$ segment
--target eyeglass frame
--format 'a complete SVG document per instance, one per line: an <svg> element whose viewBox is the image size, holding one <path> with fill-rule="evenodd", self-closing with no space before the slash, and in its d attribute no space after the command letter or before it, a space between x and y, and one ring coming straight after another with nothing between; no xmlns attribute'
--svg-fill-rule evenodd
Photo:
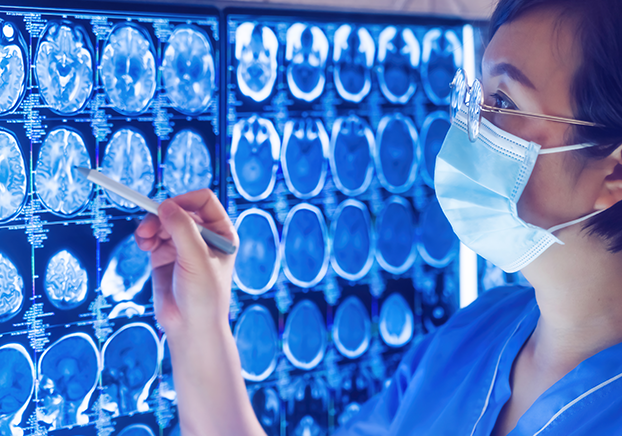
<svg viewBox="0 0 622 436"><path fill-rule="evenodd" d="M483 90L481 82L477 79L474 80L473 85L469 86L466 73L463 69L459 68L450 84L450 120L453 121L459 109L459 105L464 104L468 109L468 129L469 139L473 142L478 138L481 121L481 112L512 115L545 120L555 122L582 126L595 127L605 127L597 123L569 118L541 114L537 114L516 109L507 109L486 105L483 101ZM474 97L477 104L470 104ZM475 121L477 118L477 125Z"/></svg>

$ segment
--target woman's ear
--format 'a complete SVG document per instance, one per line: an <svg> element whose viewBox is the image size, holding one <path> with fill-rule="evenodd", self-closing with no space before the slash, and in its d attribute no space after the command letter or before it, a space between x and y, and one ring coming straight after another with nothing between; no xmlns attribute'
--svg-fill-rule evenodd
<svg viewBox="0 0 622 436"><path fill-rule="evenodd" d="M622 143L612 154L605 158L605 166L607 170L607 174L603 181L602 187L594 206L596 210L606 209L612 206L622 200Z"/></svg>

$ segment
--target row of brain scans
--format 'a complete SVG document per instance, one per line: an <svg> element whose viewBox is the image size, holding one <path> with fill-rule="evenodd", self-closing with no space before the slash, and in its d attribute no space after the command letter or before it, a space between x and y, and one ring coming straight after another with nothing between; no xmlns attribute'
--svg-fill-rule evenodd
<svg viewBox="0 0 622 436"><path fill-rule="evenodd" d="M273 92L281 60L278 55L279 49L284 51L284 61L288 63L286 73L288 87L292 95L300 101L312 102L322 95L327 79L327 65L332 63L335 87L341 99L353 103L360 103L372 90L372 71L375 65L381 91L388 102L395 104L406 104L415 92L419 76L431 102L438 105L448 104L449 92L447 88L454 66L462 63L461 41L453 30L444 31L439 28L433 28L419 38L409 27L386 26L375 38L367 27L345 24L338 27L330 37L316 24L294 23L287 29L283 43L271 27L258 23L246 22L239 25L235 32L235 57L238 62L237 79L240 92L258 103L266 100Z"/></svg>
<svg viewBox="0 0 622 436"><path fill-rule="evenodd" d="M146 111L156 94L159 73L161 73L164 90L174 108L185 115L197 115L207 110L214 96L216 76L214 53L209 37L202 29L193 25L183 25L175 28L161 54L157 50L151 37L144 28L133 23L120 23L112 29L101 51L94 49L91 35L83 27L69 20L53 20L48 23L40 36L38 45L33 47L32 60L24 36L12 22L1 20L0 25L0 61L5 65L1 74L5 77L0 88L0 115L9 113L18 107L24 97L32 64L33 74L44 102L55 113L65 116L80 113L87 106L95 88L102 86L112 107L121 115L137 115ZM99 77L102 84L96 82Z"/></svg>

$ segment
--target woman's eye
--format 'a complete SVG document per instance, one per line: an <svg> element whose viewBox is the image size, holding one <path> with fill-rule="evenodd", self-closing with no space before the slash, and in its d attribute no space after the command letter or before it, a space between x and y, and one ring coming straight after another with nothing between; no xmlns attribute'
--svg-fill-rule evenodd
<svg viewBox="0 0 622 436"><path fill-rule="evenodd" d="M491 96L493 100L494 107L496 107L502 109L511 109L515 110L518 109L514 102L505 95L500 93L496 93L491 95Z"/></svg>

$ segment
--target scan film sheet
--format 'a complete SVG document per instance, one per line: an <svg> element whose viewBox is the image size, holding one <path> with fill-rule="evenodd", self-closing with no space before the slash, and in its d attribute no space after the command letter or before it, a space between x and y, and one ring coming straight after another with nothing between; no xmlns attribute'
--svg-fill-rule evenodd
<svg viewBox="0 0 622 436"><path fill-rule="evenodd" d="M328 435L355 415L363 403L386 385L406 349L445 322L456 309L458 300L458 243L434 196L434 162L448 127L449 82L463 62L462 25L454 22L383 17L325 15L229 11L226 18L224 133L226 137L226 206L241 239L235 266L230 316L252 405L268 435Z"/></svg>
<svg viewBox="0 0 622 436"><path fill-rule="evenodd" d="M221 162L220 125L220 52L218 12L203 9L197 14L180 15L173 11L133 13L1 7L0 12L0 381L0 433L4 435L107 435L146 436L179 434L175 409L176 399L166 338L154 319L149 255L139 250L132 235L143 213L126 200L95 187L73 170L74 165L95 169L157 200L207 186L220 195Z"/></svg>

